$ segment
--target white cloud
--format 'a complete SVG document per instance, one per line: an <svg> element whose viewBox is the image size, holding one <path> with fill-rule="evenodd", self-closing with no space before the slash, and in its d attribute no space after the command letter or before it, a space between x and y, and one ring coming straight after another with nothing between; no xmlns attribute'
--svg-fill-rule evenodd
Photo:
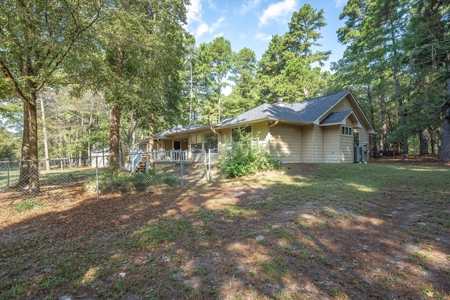
<svg viewBox="0 0 450 300"><path fill-rule="evenodd" d="M195 21L199 22L202 18L201 13L201 0L192 0L189 2L191 2L189 6L187 6L187 23L189 24Z"/></svg>
<svg viewBox="0 0 450 300"><path fill-rule="evenodd" d="M223 32L216 34L212 37L214 38L219 37L223 37Z"/></svg>
<svg viewBox="0 0 450 300"><path fill-rule="evenodd" d="M257 33L255 36L256 39L263 41L270 41L272 39L272 35L267 34L263 33Z"/></svg>
<svg viewBox="0 0 450 300"><path fill-rule="evenodd" d="M333 4L334 3L336 7L342 7L346 5L347 4L347 0L333 0Z"/></svg>
<svg viewBox="0 0 450 300"><path fill-rule="evenodd" d="M196 39L200 38L203 34L208 33L213 33L218 29L220 28L222 24L225 20L225 17L222 17L220 18L210 26L205 22L201 20L199 25L197 28L195 35Z"/></svg>
<svg viewBox="0 0 450 300"><path fill-rule="evenodd" d="M225 16L220 18L210 26L203 20L202 13L202 0L191 0L191 4L187 8L187 21L188 25L192 30L196 34L194 34L196 39L200 38L200 37L206 33L213 33L220 28L222 24L225 20ZM211 1L208 1L210 5L213 5ZM196 29L192 29L196 27Z"/></svg>
<svg viewBox="0 0 450 300"><path fill-rule="evenodd" d="M242 4L241 7L241 9L239 11L240 15L244 15L248 12L252 10L258 6L260 4L261 0L250 0L252 1L247 1L246 4Z"/></svg>
<svg viewBox="0 0 450 300"><path fill-rule="evenodd" d="M273 20L280 21L284 22L286 17L290 16L296 9L297 5L297 1L295 0L284 0L284 1L272 4L269 5L264 11L262 15L259 19L259 22L260 26L265 25L270 21Z"/></svg>

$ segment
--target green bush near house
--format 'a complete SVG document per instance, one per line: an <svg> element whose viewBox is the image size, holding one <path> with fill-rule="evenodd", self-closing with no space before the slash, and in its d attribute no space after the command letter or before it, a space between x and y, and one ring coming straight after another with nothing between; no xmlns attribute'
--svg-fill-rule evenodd
<svg viewBox="0 0 450 300"><path fill-rule="evenodd" d="M233 178L255 173L260 170L265 170L277 168L281 166L281 158L271 156L266 148L258 143L251 134L242 134L239 142L231 144L225 152L219 155L218 166L224 173L226 178Z"/></svg>

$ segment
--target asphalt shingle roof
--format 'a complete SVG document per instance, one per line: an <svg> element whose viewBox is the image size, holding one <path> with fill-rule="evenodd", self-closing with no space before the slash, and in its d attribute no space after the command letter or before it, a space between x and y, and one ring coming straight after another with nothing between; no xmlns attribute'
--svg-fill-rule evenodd
<svg viewBox="0 0 450 300"><path fill-rule="evenodd" d="M329 114L320 124L324 125L329 124L333 124L342 122L344 119L348 117L348 115L353 111L351 110L342 110L344 111L334 112Z"/></svg>
<svg viewBox="0 0 450 300"><path fill-rule="evenodd" d="M301 123L309 123L314 121L321 116L341 99L350 92L348 90L334 94L320 97L291 104L285 103L281 105L271 104L264 104L252 109L237 116L223 120L222 122L217 125L218 128L223 127L250 122L263 119L270 119L270 118Z"/></svg>

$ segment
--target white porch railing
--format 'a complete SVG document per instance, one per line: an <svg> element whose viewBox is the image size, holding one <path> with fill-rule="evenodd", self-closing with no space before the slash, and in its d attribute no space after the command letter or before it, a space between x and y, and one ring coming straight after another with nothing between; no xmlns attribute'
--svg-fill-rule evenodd
<svg viewBox="0 0 450 300"><path fill-rule="evenodd" d="M131 170L132 173L135 172L136 169L142 161L142 150L137 150L139 151L134 151L130 152Z"/></svg>
<svg viewBox="0 0 450 300"><path fill-rule="evenodd" d="M188 151L176 150L161 150L157 151L155 150L151 153L153 153L153 162L168 162L187 161L188 159Z"/></svg>

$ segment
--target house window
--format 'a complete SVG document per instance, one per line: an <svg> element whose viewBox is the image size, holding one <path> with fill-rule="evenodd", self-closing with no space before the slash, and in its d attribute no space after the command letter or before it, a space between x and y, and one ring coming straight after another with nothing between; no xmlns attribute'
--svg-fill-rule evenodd
<svg viewBox="0 0 450 300"><path fill-rule="evenodd" d="M202 148L203 134L192 134L191 137L191 150L195 151L196 152L200 151Z"/></svg>
<svg viewBox="0 0 450 300"><path fill-rule="evenodd" d="M355 130L354 135L354 146L360 146L360 136L359 132L356 132Z"/></svg>
<svg viewBox="0 0 450 300"><path fill-rule="evenodd" d="M233 142L237 142L240 141L243 136L247 134L251 134L252 132L252 127L253 126L249 125L245 127L242 127L234 128L231 130L232 140Z"/></svg>
<svg viewBox="0 0 450 300"><path fill-rule="evenodd" d="M353 132L352 127L346 126L342 126L341 129L341 134L346 136L350 136L354 135L351 133Z"/></svg>
<svg viewBox="0 0 450 300"><path fill-rule="evenodd" d="M204 149L207 153L210 148L211 150L211 152L217 153L218 143L218 135L213 132L208 132L210 133L204 133Z"/></svg>

